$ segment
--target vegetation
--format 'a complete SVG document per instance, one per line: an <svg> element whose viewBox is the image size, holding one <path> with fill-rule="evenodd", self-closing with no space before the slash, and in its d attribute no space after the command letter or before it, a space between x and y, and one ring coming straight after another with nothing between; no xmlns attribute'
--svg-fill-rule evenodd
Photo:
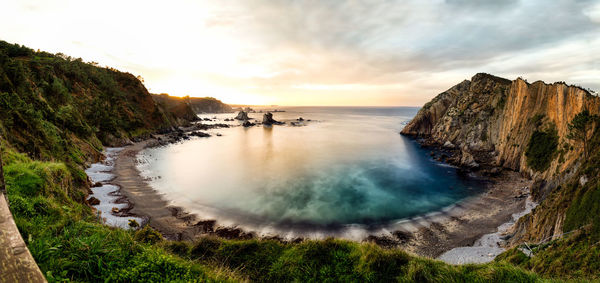
<svg viewBox="0 0 600 283"><path fill-rule="evenodd" d="M138 79L132 75L86 63L66 56L33 51L21 46L0 42L0 133L4 137L0 149L3 159L10 208L23 238L42 271L50 282L86 281L145 282L245 281L376 282L536 282L542 280L533 270L545 276L560 276L571 278L582 276L597 278L597 244L582 241L559 243L554 246L539 247L539 256L533 259L525 258L514 250L491 264L453 266L434 260L417 257L398 249L385 249L371 244L332 239L297 243L283 243L273 240L228 240L206 237L193 242L173 242L162 239L161 235L147 226L137 230L123 230L102 225L85 201L89 184L82 169L88 161L98 158L99 149L119 138L129 138L158 129L175 125L172 113L156 104ZM597 211L598 182L594 179L584 186L574 185L577 206L592 211ZM541 152L554 153L556 147L538 148L538 144L552 144L556 132L536 132L532 137L530 158L539 160L531 164L545 164ZM571 227L596 223L575 207L565 218L565 225ZM560 269L553 269L553 252L565 252L561 260L573 262ZM582 167L581 174L598 177L598 166L588 162ZM576 264L589 264L590 268L577 273ZM576 254L567 254L568 247L582 252L583 259ZM598 138L592 138L590 148L597 148ZM593 224L587 233L598 235ZM593 155L589 162L597 162L598 158Z"/></svg>
<svg viewBox="0 0 600 283"><path fill-rule="evenodd" d="M585 278L589 280L600 280L600 247L595 240L592 240L592 235L587 226L585 229L575 231L575 233L564 238L545 243L538 245L530 245L534 253L533 257L526 256L519 248L514 248L502 254L495 259L496 262L506 262L532 271L541 276L549 278L576 279Z"/></svg>
<svg viewBox="0 0 600 283"><path fill-rule="evenodd" d="M532 135L528 144L525 154L527 158L527 165L531 168L539 172L544 171L549 168L551 162L555 157L558 145L558 136L555 129L552 128L545 131L535 130Z"/></svg>
<svg viewBox="0 0 600 283"><path fill-rule="evenodd" d="M582 144L584 152L585 159L587 159L589 155L589 143L590 135L593 130L595 125L599 118L595 115L591 115L587 109L579 113L575 116L568 126L569 132L567 136L570 139Z"/></svg>
<svg viewBox="0 0 600 283"><path fill-rule="evenodd" d="M133 75L108 68L101 68L61 54L54 55L44 52L37 52L25 47L0 41L0 134L19 151L39 160L63 160L72 169L96 157L103 144L113 144L119 140L160 128L173 126L174 122L169 119L164 110L157 107L141 82Z"/></svg>

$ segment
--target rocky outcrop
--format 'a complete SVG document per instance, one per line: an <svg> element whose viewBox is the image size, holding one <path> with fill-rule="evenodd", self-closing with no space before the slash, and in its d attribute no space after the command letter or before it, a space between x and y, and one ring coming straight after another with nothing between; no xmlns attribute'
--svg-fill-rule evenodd
<svg viewBox="0 0 600 283"><path fill-rule="evenodd" d="M247 120L241 125L244 127L251 127L256 125L256 124L251 122Z"/></svg>
<svg viewBox="0 0 600 283"><path fill-rule="evenodd" d="M587 107L593 114L597 114L600 107L600 100L581 88L559 83L548 84L538 81L531 84L520 78L513 81L481 73L474 76L471 81L464 81L439 95L421 109L413 120L402 129L402 134L423 138L430 144L455 146L461 149L459 153L466 156L458 159L468 162L488 163L497 166L523 172L535 178L554 178L572 166L581 155L581 149L577 148L562 153L562 159L556 154L548 168L540 172L528 167L525 152L533 131L540 129L555 129L561 146L567 144L568 124L574 116Z"/></svg>
<svg viewBox="0 0 600 283"><path fill-rule="evenodd" d="M263 125L280 125L285 123L278 121L277 121L273 119L273 114L269 112L268 112L263 115Z"/></svg>
<svg viewBox="0 0 600 283"><path fill-rule="evenodd" d="M238 112L238 115L233 119L244 121L249 120L249 118L247 112L246 112L242 110Z"/></svg>
<svg viewBox="0 0 600 283"><path fill-rule="evenodd" d="M402 134L419 138L422 143L454 150L454 156L448 159L455 163L478 170L480 164L485 166L484 171L491 172L491 168L504 168L520 172L544 184L532 187L532 194L542 203L533 213L521 219L517 226L514 243L519 239L535 240L550 236L560 232L566 208L563 198L562 207L555 207L559 203L550 204L551 200L544 201L545 197L558 187L581 162L582 148L573 145L572 141L568 139L568 125L575 115L587 109L593 114L600 113L600 99L581 88L560 83L547 84L541 81L530 83L520 78L513 81L481 73L475 75L470 81L466 80L440 94L422 108L411 122L402 130ZM558 139L556 150L550 154L548 163L543 168L530 166L526 153L534 132L549 132Z"/></svg>

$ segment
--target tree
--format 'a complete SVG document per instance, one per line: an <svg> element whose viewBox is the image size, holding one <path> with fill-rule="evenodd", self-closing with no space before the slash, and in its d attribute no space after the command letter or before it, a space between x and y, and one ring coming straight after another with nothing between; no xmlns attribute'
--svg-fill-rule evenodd
<svg viewBox="0 0 600 283"><path fill-rule="evenodd" d="M591 115L587 109L581 112L574 117L568 127L569 132L566 138L582 143L584 152L584 157L587 161L589 154L589 146L590 132L594 129L595 123L598 119L598 115Z"/></svg>

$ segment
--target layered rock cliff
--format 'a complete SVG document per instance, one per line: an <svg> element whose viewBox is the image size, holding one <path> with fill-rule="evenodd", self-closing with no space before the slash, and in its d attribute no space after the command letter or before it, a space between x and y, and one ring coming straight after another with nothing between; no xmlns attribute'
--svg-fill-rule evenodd
<svg viewBox="0 0 600 283"><path fill-rule="evenodd" d="M513 81L481 73L475 75L470 81L466 80L440 94L422 108L411 122L405 126L401 134L418 137L422 143L453 148L455 153L448 161L475 168L498 167L520 172L537 180L532 192L537 201L543 201L550 193L572 177L582 162L583 148L567 138L569 124L574 116L586 109L593 114L598 114L600 109L600 99L580 88L562 83L547 84L541 81L530 83L520 78ZM569 204L564 198L560 201L563 207L554 207L559 204L549 205L550 199L544 203L525 220L520 223L516 238L534 240L554 235L562 231L564 216Z"/></svg>

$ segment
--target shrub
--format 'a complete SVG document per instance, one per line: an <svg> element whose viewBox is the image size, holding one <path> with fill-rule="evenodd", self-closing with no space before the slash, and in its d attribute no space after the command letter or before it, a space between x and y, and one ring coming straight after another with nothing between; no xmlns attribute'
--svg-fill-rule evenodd
<svg viewBox="0 0 600 283"><path fill-rule="evenodd" d="M555 129L549 129L551 130L543 131L535 130L532 135L528 144L527 149L525 154L527 158L527 165L536 171L542 172L549 168L551 162L554 158L558 145L558 137Z"/></svg>
<svg viewBox="0 0 600 283"><path fill-rule="evenodd" d="M141 242L144 243L154 244L159 242L162 241L162 235L148 225L145 226L145 227L135 232L135 236L134 237L135 241Z"/></svg>

